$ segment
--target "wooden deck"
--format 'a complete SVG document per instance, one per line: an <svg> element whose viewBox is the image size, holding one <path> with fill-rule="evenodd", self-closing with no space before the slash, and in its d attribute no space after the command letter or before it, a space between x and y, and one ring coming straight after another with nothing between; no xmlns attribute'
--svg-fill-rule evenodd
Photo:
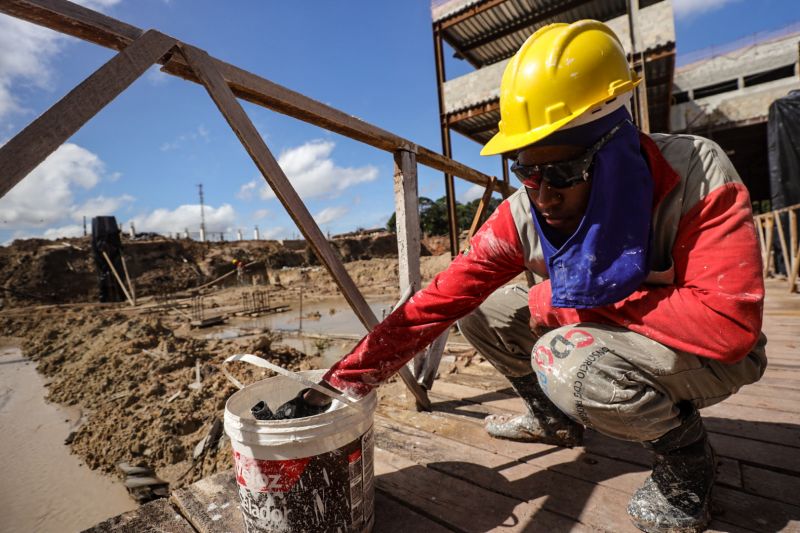
<svg viewBox="0 0 800 533"><path fill-rule="evenodd" d="M589 431L583 448L568 449L490 439L481 428L485 414L524 410L504 380L486 364L474 364L453 372L444 365L431 393L433 413L418 413L406 408L402 383L385 385L376 419L376 532L515 531L637 531L628 521L625 511L628 499L649 474L650 456L639 444L617 441ZM788 295L785 283L769 282L765 319L770 365L763 379L720 404L701 411L720 459L718 480L715 491L713 531L800 531L800 357L797 350L800 331L800 295ZM232 475L227 471L173 494L170 505L185 518L174 515L166 531L190 531L187 521L200 532L243 531ZM153 510L158 517L166 514L163 500Z"/></svg>

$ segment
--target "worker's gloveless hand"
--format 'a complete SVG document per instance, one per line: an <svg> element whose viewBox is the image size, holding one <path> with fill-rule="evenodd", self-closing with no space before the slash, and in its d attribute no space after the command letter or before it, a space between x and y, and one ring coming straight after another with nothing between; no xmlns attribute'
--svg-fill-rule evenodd
<svg viewBox="0 0 800 533"><path fill-rule="evenodd" d="M274 420L291 419L301 418L311 416L325 412L329 408L332 401L329 397L312 389L303 389L298 393L296 397L277 408L274 414Z"/></svg>

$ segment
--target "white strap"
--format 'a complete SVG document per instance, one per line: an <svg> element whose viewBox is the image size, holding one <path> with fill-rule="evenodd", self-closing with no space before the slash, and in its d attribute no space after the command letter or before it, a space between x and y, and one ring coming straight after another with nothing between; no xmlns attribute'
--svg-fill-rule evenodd
<svg viewBox="0 0 800 533"><path fill-rule="evenodd" d="M227 358L223 363L228 363L234 361L240 361L247 362L256 366L268 369L298 382L305 386L313 389L333 399L338 400L348 406L356 409L369 416L369 414L361 403L342 394L331 390L316 383L294 372L287 370L253 354L236 354Z"/></svg>

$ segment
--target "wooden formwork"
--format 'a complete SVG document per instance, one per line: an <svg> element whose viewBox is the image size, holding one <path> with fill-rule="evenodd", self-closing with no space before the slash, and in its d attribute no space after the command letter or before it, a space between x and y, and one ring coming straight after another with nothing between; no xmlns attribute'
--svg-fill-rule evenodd
<svg viewBox="0 0 800 533"><path fill-rule="evenodd" d="M798 243L798 212L800 208L800 203L791 206L771 211L754 217L754 221L761 249L764 277L775 276L776 272L773 256L773 252L775 247L774 238L777 233L780 251L786 270L786 279L788 283L788 289L790 293L797 292L797 280L800 267L800 247Z"/></svg>

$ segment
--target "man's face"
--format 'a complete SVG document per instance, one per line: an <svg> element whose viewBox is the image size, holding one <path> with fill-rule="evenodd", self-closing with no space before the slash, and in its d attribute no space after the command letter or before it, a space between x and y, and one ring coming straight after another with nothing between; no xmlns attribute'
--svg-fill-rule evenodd
<svg viewBox="0 0 800 533"><path fill-rule="evenodd" d="M527 193L532 204L549 226L565 236L571 235L578 227L587 207L591 188L591 179L566 188L552 188L544 180L538 190L526 188ZM523 165L541 164L569 160L579 156L584 152L585 148L573 146L560 145L552 146L531 147L521 150L516 161Z"/></svg>

